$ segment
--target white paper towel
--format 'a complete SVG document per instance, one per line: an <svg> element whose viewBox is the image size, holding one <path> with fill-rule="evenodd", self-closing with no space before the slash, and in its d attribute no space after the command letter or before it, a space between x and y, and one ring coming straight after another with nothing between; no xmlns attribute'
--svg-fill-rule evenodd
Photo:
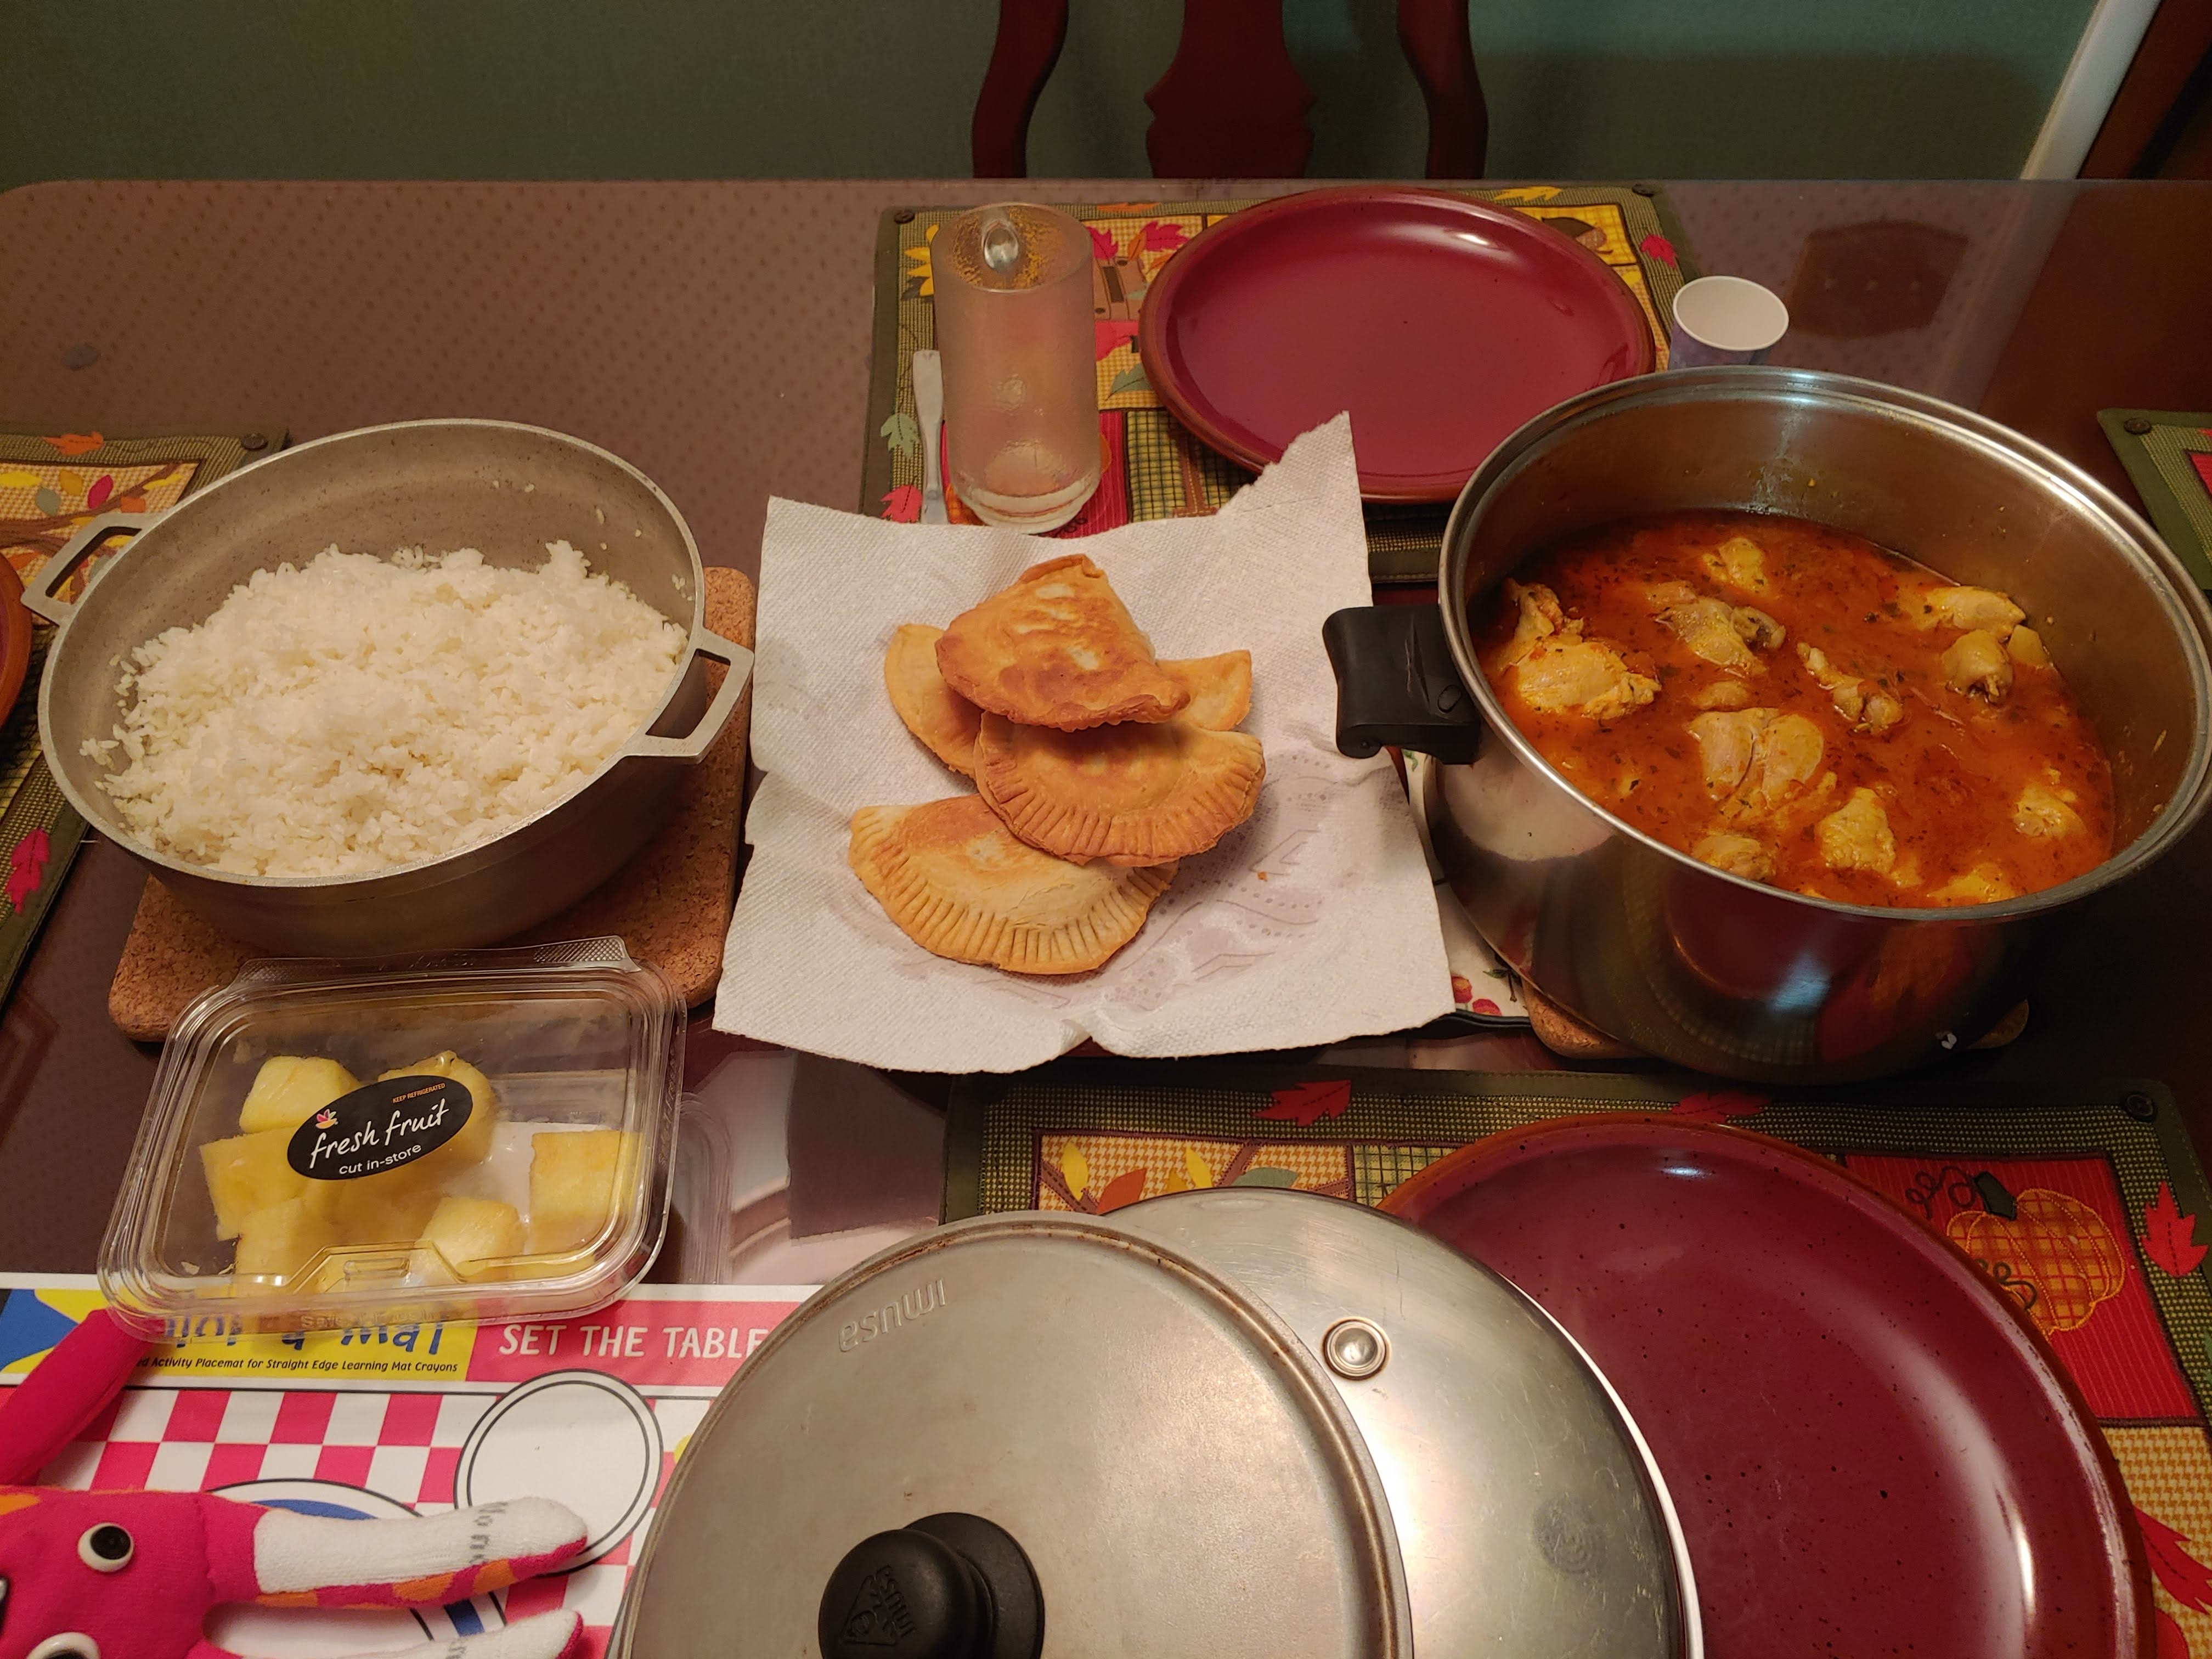
<svg viewBox="0 0 2212 1659"><path fill-rule="evenodd" d="M975 527L901 525L778 499L770 502L763 546L752 743L764 780L746 817L751 854L728 936L714 1023L718 1030L866 1064L928 1072L1012 1071L1041 1063L1091 1038L1118 1054L1160 1057L1300 1047L1415 1026L1450 1011L1453 997L1431 883L1405 796L1387 759L1349 760L1334 749L1334 687L1320 629L1334 610L1369 603L1367 556L1348 416L1310 433L1215 516L1142 522L1070 542ZM1253 709L1243 727L1264 744L1267 776L1254 817L1206 854L1185 861L1138 938L1096 973L1061 978L1022 976L933 957L898 932L847 865L849 818L862 805L917 804L973 790L909 735L888 702L881 665L894 629L908 622L942 626L1044 558L1084 552L1104 570L1161 658L1193 658L1242 647L1253 654Z"/></svg>

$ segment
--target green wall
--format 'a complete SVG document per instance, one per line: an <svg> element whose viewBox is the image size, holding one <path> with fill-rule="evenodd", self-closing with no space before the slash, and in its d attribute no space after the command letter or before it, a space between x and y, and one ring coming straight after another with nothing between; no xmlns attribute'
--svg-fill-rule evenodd
<svg viewBox="0 0 2212 1659"><path fill-rule="evenodd" d="M60 177L621 177L963 174L968 170L967 116L995 27L996 0L0 0L0 186ZM2016 173L2089 12L2089 0L1472 0L1474 33L1492 112L1492 176L1972 176ZM1041 176L1144 174L1144 91L1173 54L1178 0L1073 0L1070 40L1032 131L1032 171ZM1419 100L1396 45L1389 0L1285 0L1293 52L1316 92L1315 176L1384 176L1418 173L1425 137Z"/></svg>

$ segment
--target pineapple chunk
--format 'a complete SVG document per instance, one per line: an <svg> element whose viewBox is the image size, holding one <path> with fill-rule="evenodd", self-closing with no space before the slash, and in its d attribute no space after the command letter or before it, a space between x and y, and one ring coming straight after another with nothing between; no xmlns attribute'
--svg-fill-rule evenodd
<svg viewBox="0 0 2212 1659"><path fill-rule="evenodd" d="M513 1206L495 1200L448 1196L439 1202L419 1240L420 1249L435 1255L424 1268L424 1276L431 1282L451 1282L455 1277L477 1277L484 1262L522 1254L526 1237L520 1214Z"/></svg>
<svg viewBox="0 0 2212 1659"><path fill-rule="evenodd" d="M306 1194L254 1212L243 1218L238 1233L234 1275L288 1279L336 1241L331 1224Z"/></svg>
<svg viewBox="0 0 2212 1659"><path fill-rule="evenodd" d="M244 1222L252 1213L301 1196L310 1183L287 1162L286 1151L293 1132L288 1128L276 1128L204 1143L200 1148L203 1168L215 1212L218 1239L239 1237Z"/></svg>
<svg viewBox="0 0 2212 1659"><path fill-rule="evenodd" d="M327 1059L278 1055L264 1061L241 1108L238 1127L246 1134L276 1128L294 1129L320 1109L360 1086L356 1079L339 1063Z"/></svg>
<svg viewBox="0 0 2212 1659"><path fill-rule="evenodd" d="M328 1207L340 1243L358 1247L391 1246L396 1249L409 1247L422 1235L441 1200L440 1191L422 1185L414 1165L343 1182L319 1183L331 1189Z"/></svg>
<svg viewBox="0 0 2212 1659"><path fill-rule="evenodd" d="M640 1137L630 1132L602 1129L533 1133L530 1185L530 1250L534 1254L557 1254L580 1249L595 1241L608 1226L618 1198L637 1178Z"/></svg>
<svg viewBox="0 0 2212 1659"><path fill-rule="evenodd" d="M448 1050L382 1074L380 1081L412 1074L451 1078L462 1083L472 1096L473 1106L469 1121L452 1139L406 1168L417 1172L417 1185L442 1180L483 1160L490 1150L499 1113L496 1095L487 1076L479 1069Z"/></svg>

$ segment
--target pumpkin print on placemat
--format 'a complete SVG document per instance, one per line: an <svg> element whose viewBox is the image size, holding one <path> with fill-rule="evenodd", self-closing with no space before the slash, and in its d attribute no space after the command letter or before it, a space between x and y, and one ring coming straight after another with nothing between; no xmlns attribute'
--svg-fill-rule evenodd
<svg viewBox="0 0 2212 1659"><path fill-rule="evenodd" d="M2192 1420L2200 1415L2154 1308L2111 1167L2101 1157L2041 1159L1957 1158L1930 1159L1852 1154L1845 1166L1960 1245L2034 1322L2101 1419Z"/></svg>
<svg viewBox="0 0 2212 1659"><path fill-rule="evenodd" d="M1986 1170L1972 1179L1984 1207L1955 1211L1945 1224L1945 1232L2022 1304L2039 1329L2049 1334L2081 1328L2101 1304L2119 1294L2125 1283L2125 1262L2119 1242L2094 1211L2079 1200L2045 1188L2029 1188L2014 1195Z"/></svg>

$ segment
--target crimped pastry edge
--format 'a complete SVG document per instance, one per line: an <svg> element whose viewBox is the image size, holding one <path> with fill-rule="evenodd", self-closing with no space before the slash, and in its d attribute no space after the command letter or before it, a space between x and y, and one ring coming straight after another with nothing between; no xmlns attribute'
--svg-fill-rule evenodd
<svg viewBox="0 0 2212 1659"><path fill-rule="evenodd" d="M1065 975L1091 971L1101 966L1140 933L1152 905L1176 874L1175 863L1133 868L1107 903L1080 925L1048 928L1015 923L983 908L934 892L907 863L895 836L899 822L913 807L872 806L860 809L851 820L848 864L893 924L923 949L940 957L1033 975ZM1051 948L1056 939L1063 945L1056 954Z"/></svg>

